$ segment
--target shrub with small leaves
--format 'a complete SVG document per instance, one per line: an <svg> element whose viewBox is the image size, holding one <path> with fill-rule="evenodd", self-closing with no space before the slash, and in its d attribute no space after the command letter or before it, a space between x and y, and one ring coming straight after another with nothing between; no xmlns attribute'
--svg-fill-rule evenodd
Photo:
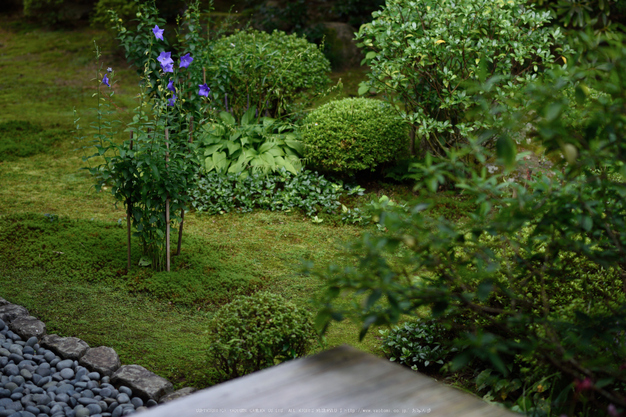
<svg viewBox="0 0 626 417"><path fill-rule="evenodd" d="M278 295L267 292L259 292L252 296L238 297L217 312L210 324L210 331L213 338L208 352L215 361L217 369L224 381L272 366L277 362L281 362L305 355L312 340L317 337L310 320L310 314Z"/></svg>
<svg viewBox="0 0 626 417"><path fill-rule="evenodd" d="M408 141L407 125L395 113L389 104L378 100L361 98L350 98L330 102L316 109L307 116L302 132L302 139L305 144L305 155L310 166L338 174L350 174L364 170L374 170L379 164L394 161L402 151L406 149Z"/></svg>
<svg viewBox="0 0 626 417"><path fill-rule="evenodd" d="M258 114L272 117L279 117L294 111L295 102L308 106L313 95L324 91L330 83L328 76L330 64L319 48L304 38L275 31L271 34L251 30L239 32L216 41L212 50L210 60L207 64L207 79L211 80L213 97L217 106L222 106L238 118L252 106L257 106Z"/></svg>
<svg viewBox="0 0 626 417"><path fill-rule="evenodd" d="M393 328L392 330L379 330L383 338L381 348L387 358L417 371L423 370L436 364L442 365L451 358L452 353L457 350L452 344L446 331L433 320L418 319Z"/></svg>
<svg viewBox="0 0 626 417"><path fill-rule="evenodd" d="M281 168L265 176L258 173L254 173L246 177L231 173L227 174L213 171L198 180L197 189L193 191L194 206L197 211L212 214L221 214L232 211L249 212L255 209L265 209L273 211L288 211L298 208L304 211L307 215L312 216L322 212L331 213L336 212L340 205L339 198L343 193L343 186L333 182L314 172L308 171L302 171L297 176Z"/></svg>

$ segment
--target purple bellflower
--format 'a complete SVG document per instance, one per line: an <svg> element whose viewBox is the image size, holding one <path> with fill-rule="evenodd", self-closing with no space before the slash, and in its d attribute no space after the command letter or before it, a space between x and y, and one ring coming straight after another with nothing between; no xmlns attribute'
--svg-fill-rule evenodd
<svg viewBox="0 0 626 417"><path fill-rule="evenodd" d="M175 93L176 91L176 90L173 84L173 80L171 79L169 79L169 81L167 85L167 89Z"/></svg>
<svg viewBox="0 0 626 417"><path fill-rule="evenodd" d="M110 67L108 67L107 70L107 72L111 73L112 71L113 73L113 69Z"/></svg>
<svg viewBox="0 0 626 417"><path fill-rule="evenodd" d="M155 27L153 28L153 32L157 40L159 40L163 41L163 35L164 29L160 29L156 24Z"/></svg>
<svg viewBox="0 0 626 417"><path fill-rule="evenodd" d="M199 93L197 93L201 96L208 97L209 91L210 93L210 88L208 87L206 83L204 84L199 85Z"/></svg>
<svg viewBox="0 0 626 417"><path fill-rule="evenodd" d="M173 98L168 99L168 106L174 106L175 104L175 100L176 102L177 97L174 93L172 97Z"/></svg>
<svg viewBox="0 0 626 417"><path fill-rule="evenodd" d="M110 83L109 82L108 76L106 74L103 76L102 83L109 87L111 87Z"/></svg>
<svg viewBox="0 0 626 417"><path fill-rule="evenodd" d="M180 64L179 68L186 68L192 63L193 59L188 52L187 54L181 57L180 60Z"/></svg>
<svg viewBox="0 0 626 417"><path fill-rule="evenodd" d="M162 52L156 60L160 63L163 70L165 73L172 72L173 74L173 61L171 58L171 52Z"/></svg>

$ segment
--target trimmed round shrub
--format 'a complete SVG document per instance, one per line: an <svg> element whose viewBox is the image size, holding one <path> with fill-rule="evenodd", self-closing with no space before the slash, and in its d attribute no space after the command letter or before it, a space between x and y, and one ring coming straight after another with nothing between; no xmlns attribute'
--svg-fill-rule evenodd
<svg viewBox="0 0 626 417"><path fill-rule="evenodd" d="M305 120L302 139L305 144L305 156L308 164L313 167L338 174L352 174L357 171L368 170L373 171L379 164L394 161L408 145L408 125L398 117L389 104L378 100L363 98L349 98L330 102L311 112Z"/></svg>
<svg viewBox="0 0 626 417"><path fill-rule="evenodd" d="M219 39L214 44L208 67L207 79L211 79L211 89L215 105L223 107L238 119L249 107L256 106L262 116L277 117L293 112L296 100L302 105L309 105L312 96L325 90L330 84L330 63L317 46L294 34L290 35L280 31L269 33L252 30L238 32L230 36Z"/></svg>
<svg viewBox="0 0 626 417"><path fill-rule="evenodd" d="M278 295L267 292L259 292L252 296L243 296L235 298L231 303L224 306L217 312L210 324L212 339L209 351L223 380L231 379L272 366L277 362L281 362L305 355L310 343L317 335L311 323L309 314Z"/></svg>

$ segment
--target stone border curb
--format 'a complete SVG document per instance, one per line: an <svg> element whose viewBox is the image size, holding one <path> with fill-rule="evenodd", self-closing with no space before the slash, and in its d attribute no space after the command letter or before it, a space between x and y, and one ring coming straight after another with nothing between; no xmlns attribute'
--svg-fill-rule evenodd
<svg viewBox="0 0 626 417"><path fill-rule="evenodd" d="M81 365L93 372L99 372L102 376L111 376L111 384L117 387L124 385L129 387L136 396L141 398L145 401L151 400L162 403L191 394L196 389L189 387L183 388L174 392L172 383L139 365L121 365L120 359L114 349L104 346L92 348L84 341L75 337L61 337L55 334L47 334L45 324L29 314L28 310L22 306L10 303L0 296L0 320L4 321L12 332L24 339L36 336L41 345L54 352L63 359L78 360Z"/></svg>

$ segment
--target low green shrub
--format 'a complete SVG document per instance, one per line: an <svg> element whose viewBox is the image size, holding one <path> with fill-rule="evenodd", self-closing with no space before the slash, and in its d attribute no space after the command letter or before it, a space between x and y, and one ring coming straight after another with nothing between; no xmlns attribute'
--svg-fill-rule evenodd
<svg viewBox="0 0 626 417"><path fill-rule="evenodd" d="M211 172L198 180L198 188L192 193L194 207L197 211L212 214L221 214L232 211L249 212L255 209L264 209L274 211L289 211L293 209L302 209L309 217L323 212L330 213L336 212L341 205L339 199L344 192L342 185L333 182L311 171L302 171L297 176L282 168L265 176L254 174L244 177L234 174ZM356 192L362 193L360 186Z"/></svg>
<svg viewBox="0 0 626 417"><path fill-rule="evenodd" d="M379 100L360 98L349 98L330 102L314 110L307 116L302 132L302 139L305 144L305 156L309 165L318 169L344 175L349 175L362 170L374 170L378 165L395 160L402 151L406 149L408 141L407 125L396 115L390 105Z"/></svg>
<svg viewBox="0 0 626 417"><path fill-rule="evenodd" d="M276 117L288 114L296 110L295 105L296 101L303 106L309 105L312 96L325 90L331 82L328 76L330 64L318 47L304 38L275 31L271 34L252 30L239 32L216 41L209 55L210 60L207 64L207 75L216 106L222 106L236 117L240 117L254 104L261 115Z"/></svg>
<svg viewBox="0 0 626 417"><path fill-rule="evenodd" d="M259 292L252 296L239 297L221 308L216 314L210 324L210 329L213 338L208 352L215 361L218 370L224 380L231 379L272 366L277 362L281 362L305 355L312 339L317 338L308 313L278 295L267 292Z"/></svg>
<svg viewBox="0 0 626 417"><path fill-rule="evenodd" d="M435 320L418 319L395 327L391 330L381 330L380 333L383 339L381 344L381 348L387 358L406 366L416 371L422 371L435 364L442 365L449 360L457 349L453 347L448 334Z"/></svg>
<svg viewBox="0 0 626 417"><path fill-rule="evenodd" d="M13 160L19 157L28 157L49 150L50 146L68 136L69 132L61 128L44 129L41 125L23 121L9 121L0 123L0 135L2 139L0 142L0 161L8 161Z"/></svg>

